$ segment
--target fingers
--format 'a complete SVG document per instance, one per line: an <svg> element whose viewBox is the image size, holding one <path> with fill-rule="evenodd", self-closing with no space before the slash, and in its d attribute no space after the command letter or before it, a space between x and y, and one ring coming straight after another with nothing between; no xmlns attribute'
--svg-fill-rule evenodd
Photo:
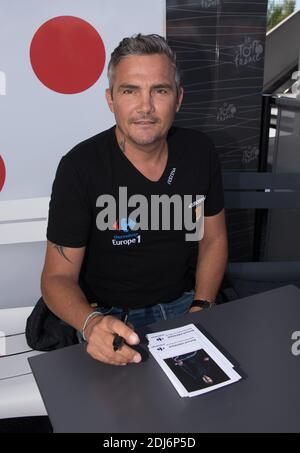
<svg viewBox="0 0 300 453"><path fill-rule="evenodd" d="M129 346L124 343L119 350L115 351L113 349L113 342L116 334L121 335L128 344L137 344L139 341L137 334L128 326L116 318L108 315L98 323L94 325L90 335L87 347L87 352L95 359L103 362L104 363L115 365L125 365L129 363L139 363L141 360L141 355Z"/></svg>
<svg viewBox="0 0 300 453"><path fill-rule="evenodd" d="M120 350L114 351L112 346L113 336L107 338L102 337L98 337L98 341L90 341L87 346L87 351L94 359L99 360L105 363L116 365L119 365L131 363L138 363L141 361L141 357L139 353L138 353L127 345L123 345Z"/></svg>
<svg viewBox="0 0 300 453"><path fill-rule="evenodd" d="M114 351L111 343L104 345L102 342L101 349L95 343L92 347L89 342L88 348L90 349L88 351L95 359L103 361L103 362L118 365L132 363L139 363L141 360L140 354L125 344L120 350Z"/></svg>
<svg viewBox="0 0 300 453"><path fill-rule="evenodd" d="M107 328L111 333L119 335L123 338L127 344L134 345L139 343L139 338L132 328L131 328L118 319L112 316L106 316L105 319L105 324Z"/></svg>

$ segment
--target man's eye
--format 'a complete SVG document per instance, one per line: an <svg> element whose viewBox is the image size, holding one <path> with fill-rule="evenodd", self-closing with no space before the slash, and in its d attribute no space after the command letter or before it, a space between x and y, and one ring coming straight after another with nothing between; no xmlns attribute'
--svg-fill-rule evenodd
<svg viewBox="0 0 300 453"><path fill-rule="evenodd" d="M156 93L163 94L167 94L167 90L162 88L155 90L158 92Z"/></svg>
<svg viewBox="0 0 300 453"><path fill-rule="evenodd" d="M123 92L123 94L132 94L133 92L133 90L129 89L125 89Z"/></svg>

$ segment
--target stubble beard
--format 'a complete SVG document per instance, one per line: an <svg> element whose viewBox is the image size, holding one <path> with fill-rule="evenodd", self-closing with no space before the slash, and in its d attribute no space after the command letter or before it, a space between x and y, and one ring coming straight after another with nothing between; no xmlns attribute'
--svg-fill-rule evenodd
<svg viewBox="0 0 300 453"><path fill-rule="evenodd" d="M156 143L160 141L163 137L162 136L159 132L152 132L154 133L145 134L143 137L143 134L135 134L129 133L128 135L128 139L129 137L130 141L139 146L151 145Z"/></svg>
<svg viewBox="0 0 300 453"><path fill-rule="evenodd" d="M157 118L139 118L139 120L145 119L145 121L149 120L153 120L155 121L153 130L147 130L146 127L144 131L142 126L139 130L134 130L135 126L134 123L134 119L129 122L130 127L128 131L128 137L134 144L139 146L152 145L159 142L164 138L164 134L162 130L156 128L156 124L160 125L161 121Z"/></svg>

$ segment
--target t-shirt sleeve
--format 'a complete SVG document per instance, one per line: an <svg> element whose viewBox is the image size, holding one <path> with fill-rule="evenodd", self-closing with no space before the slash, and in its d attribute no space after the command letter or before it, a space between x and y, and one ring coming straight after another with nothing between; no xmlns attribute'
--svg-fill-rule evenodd
<svg viewBox="0 0 300 453"><path fill-rule="evenodd" d="M48 240L59 245L70 247L81 247L86 246L91 224L91 209L88 197L87 188L83 178L74 166L71 160L64 155L60 161L56 171L54 182L53 182L48 215L48 222L46 236Z"/></svg>
<svg viewBox="0 0 300 453"><path fill-rule="evenodd" d="M218 214L224 207L224 197L222 179L221 169L219 160L218 155L212 142L211 141L210 154L210 182L209 187L204 204L204 216L212 216Z"/></svg>

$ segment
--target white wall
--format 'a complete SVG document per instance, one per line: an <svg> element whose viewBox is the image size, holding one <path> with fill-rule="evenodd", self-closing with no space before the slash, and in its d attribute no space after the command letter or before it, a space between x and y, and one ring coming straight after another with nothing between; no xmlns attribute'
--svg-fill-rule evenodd
<svg viewBox="0 0 300 453"><path fill-rule="evenodd" d="M45 250L45 236L49 198L56 169L61 156L65 154L77 143L109 127L114 123L114 118L106 106L104 91L107 86L106 70L110 54L123 37L139 32L165 34L165 0L86 0L25 0L0 0L0 60L1 82L0 97L0 157L5 167L5 176L0 164L0 308L18 307L34 304L40 296L39 285ZM64 94L46 86L33 70L31 55L33 37L44 23L60 16L73 16L84 20L96 30L104 43L106 56L104 69L98 80L87 89L73 94ZM65 43L69 36L59 35L66 48L70 43ZM58 78L56 69L50 68ZM55 34L63 31L54 29ZM41 48L41 58L45 51Z"/></svg>

